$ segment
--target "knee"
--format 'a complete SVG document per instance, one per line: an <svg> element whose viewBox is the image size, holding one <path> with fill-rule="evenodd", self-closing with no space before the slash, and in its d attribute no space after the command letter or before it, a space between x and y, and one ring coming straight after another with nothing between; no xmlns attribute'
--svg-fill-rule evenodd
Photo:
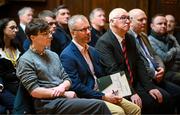
<svg viewBox="0 0 180 115"><path fill-rule="evenodd" d="M112 115L126 115L125 111L121 109L117 109L112 111L109 107L109 111L110 110Z"/></svg>
<svg viewBox="0 0 180 115"><path fill-rule="evenodd" d="M126 115L124 109L117 105L107 102L105 102L111 113L111 114L116 115Z"/></svg>
<svg viewBox="0 0 180 115"><path fill-rule="evenodd" d="M141 108L137 105L136 105L132 108L131 112L133 112L129 114L133 115L141 115Z"/></svg>

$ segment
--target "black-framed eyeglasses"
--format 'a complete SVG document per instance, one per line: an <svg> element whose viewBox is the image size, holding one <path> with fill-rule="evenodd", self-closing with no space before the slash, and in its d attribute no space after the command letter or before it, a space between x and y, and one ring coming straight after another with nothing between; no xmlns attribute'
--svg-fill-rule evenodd
<svg viewBox="0 0 180 115"><path fill-rule="evenodd" d="M129 20L130 20L130 17L128 16L122 15L124 16L119 17L115 17L112 19L116 19L124 21Z"/></svg>
<svg viewBox="0 0 180 115"><path fill-rule="evenodd" d="M88 30L91 31L92 29L92 27L88 27L86 28L78 29L74 29L74 31L78 31L85 32Z"/></svg>
<svg viewBox="0 0 180 115"><path fill-rule="evenodd" d="M50 31L46 31L44 32L40 32L36 35L40 35L46 38L48 38L52 39L52 35Z"/></svg>
<svg viewBox="0 0 180 115"><path fill-rule="evenodd" d="M7 27L11 29L12 30L16 30L14 29L18 30L18 27L16 26L9 26L11 27Z"/></svg>

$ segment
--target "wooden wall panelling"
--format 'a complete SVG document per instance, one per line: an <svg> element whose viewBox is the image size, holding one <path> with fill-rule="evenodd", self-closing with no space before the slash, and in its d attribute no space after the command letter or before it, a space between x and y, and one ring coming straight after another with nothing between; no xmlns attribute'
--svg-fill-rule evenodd
<svg viewBox="0 0 180 115"><path fill-rule="evenodd" d="M169 14L171 14L175 16L177 24L177 25L176 29L177 27L180 32L180 18L179 14L180 8L180 0L149 0L149 16L151 17L158 13Z"/></svg>
<svg viewBox="0 0 180 115"><path fill-rule="evenodd" d="M88 16L92 9L99 7L103 8L106 12L106 17L108 17L109 12L113 9L119 7L121 7L127 10L128 11L133 8L140 8L146 11L147 11L148 4L147 0L60 0L63 1L62 4L66 4L69 8L71 12L72 15L75 14L79 13Z"/></svg>

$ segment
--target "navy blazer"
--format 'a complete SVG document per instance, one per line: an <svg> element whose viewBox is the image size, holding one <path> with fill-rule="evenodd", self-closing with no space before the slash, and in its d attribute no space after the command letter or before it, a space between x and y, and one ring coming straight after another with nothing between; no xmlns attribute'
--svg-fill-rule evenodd
<svg viewBox="0 0 180 115"><path fill-rule="evenodd" d="M102 61L106 68L106 72L109 74L116 73L114 72L121 71L125 71L128 80L129 78L129 74L122 51L121 47L117 39L111 30L108 30L104 35L100 37L95 46L98 51L99 51ZM148 91L151 89L155 88L155 86L152 82L150 78L148 76L147 71L145 68L144 62L143 61L140 57L137 50L136 45L136 43L130 34L126 34L125 36L127 55L129 63L133 76L133 85L131 88L131 90L135 93L134 91L138 90L142 88Z"/></svg>
<svg viewBox="0 0 180 115"><path fill-rule="evenodd" d="M62 27L58 26L57 27L55 33L53 35L53 40L51 42L52 46L51 44L51 50L55 52L59 55L60 55L63 50L71 41L71 37L70 33L66 32Z"/></svg>
<svg viewBox="0 0 180 115"><path fill-rule="evenodd" d="M61 62L62 60L62 64L65 70L69 75L72 81L72 85L71 90L75 91L76 92L78 97L85 98L94 98L101 99L104 94L98 91L93 90L95 82L95 81L88 65L86 61L83 56L79 50L73 42L71 42L63 51L60 56ZM103 72L103 67L100 63L99 57L98 54L94 48L90 46L88 50L91 59L94 67L96 77L98 78L99 77L105 75L104 70Z"/></svg>
<svg viewBox="0 0 180 115"><path fill-rule="evenodd" d="M18 27L19 31L17 32L15 40L16 38L19 42L19 47L18 47L21 52L24 52L23 44L26 39L27 39L27 35L26 34L23 30L21 26L19 25Z"/></svg>

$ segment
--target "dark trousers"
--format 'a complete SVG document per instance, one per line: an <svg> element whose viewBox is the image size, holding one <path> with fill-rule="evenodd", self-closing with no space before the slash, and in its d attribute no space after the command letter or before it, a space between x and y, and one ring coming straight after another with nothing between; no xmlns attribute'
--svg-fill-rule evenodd
<svg viewBox="0 0 180 115"><path fill-rule="evenodd" d="M4 89L0 94L0 105L3 107L0 107L0 112L3 111L1 112L6 112L6 110L9 110L11 113L13 109L13 107L15 96L16 95L14 95L10 92L8 90Z"/></svg>
<svg viewBox="0 0 180 115"><path fill-rule="evenodd" d="M58 99L49 100L45 100L35 99L35 101L34 101L36 113L41 114L74 114L111 114L111 113L106 105L102 100L92 99L82 99L76 98L72 99L62 98L56 98Z"/></svg>
<svg viewBox="0 0 180 115"><path fill-rule="evenodd" d="M177 72L169 70L170 71L167 71L165 75L165 79L169 81L178 85L179 87L180 85L180 72Z"/></svg>
<svg viewBox="0 0 180 115"><path fill-rule="evenodd" d="M171 99L173 102L174 107L177 111L178 115L180 112L180 86L177 85L171 82L164 80L162 82L158 83L156 83L158 86L165 90L171 95Z"/></svg>
<svg viewBox="0 0 180 115"><path fill-rule="evenodd" d="M142 106L141 113L144 114L169 114L173 113L172 103L170 98L170 94L163 89L158 87L157 87L159 91L160 91L163 96L163 103L158 103L158 101L153 98L149 93L150 92L146 92L143 88L138 88L140 89L136 90L136 92L140 97L142 101ZM126 97L125 98L131 101L130 96Z"/></svg>

